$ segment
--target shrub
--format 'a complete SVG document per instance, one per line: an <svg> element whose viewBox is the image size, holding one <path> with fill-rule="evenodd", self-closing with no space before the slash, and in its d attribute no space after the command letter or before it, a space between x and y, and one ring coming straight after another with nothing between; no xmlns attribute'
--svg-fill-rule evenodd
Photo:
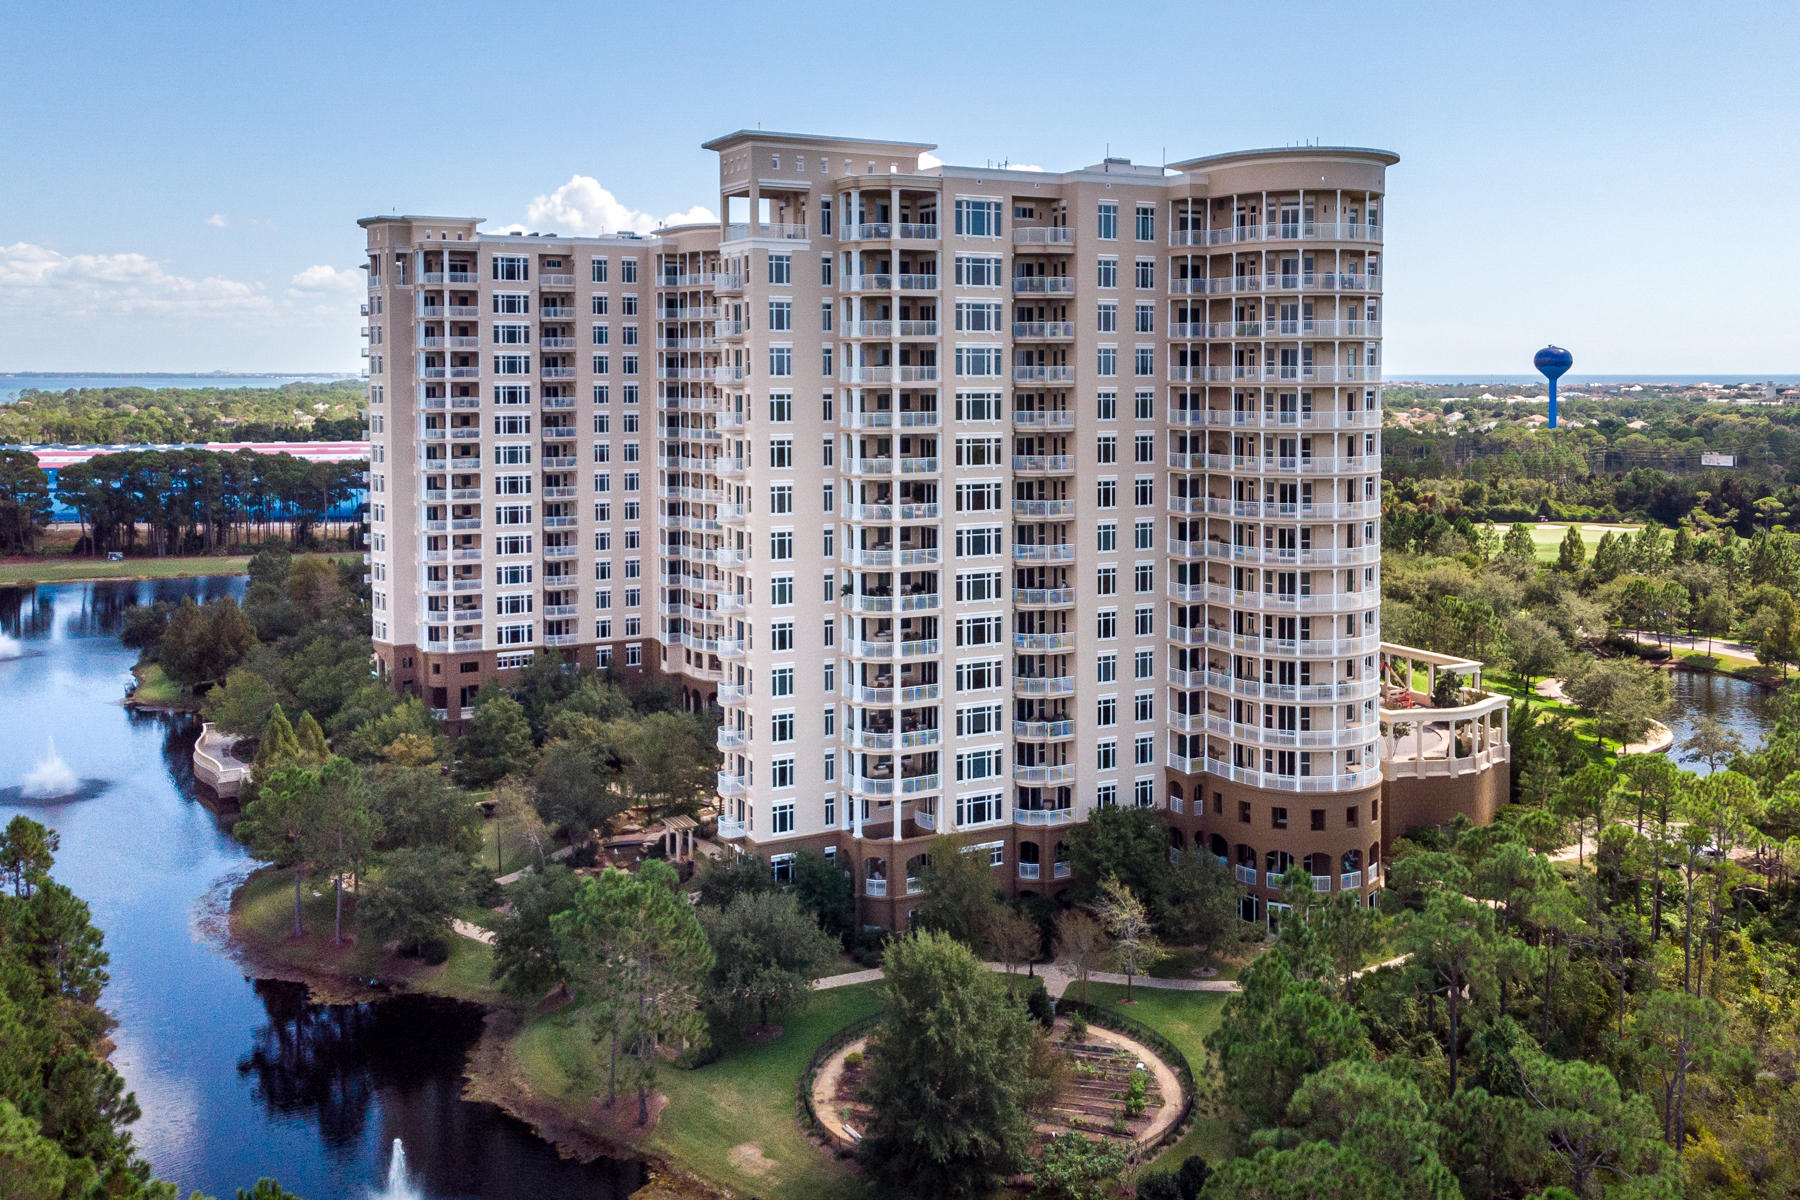
<svg viewBox="0 0 1800 1200"><path fill-rule="evenodd" d="M1148 1071L1133 1068L1125 1092L1125 1110L1127 1115L1134 1118L1143 1115L1147 1105Z"/></svg>
<svg viewBox="0 0 1800 1200"><path fill-rule="evenodd" d="M1039 987L1027 993L1026 1006L1032 1017L1043 1027L1047 1029L1053 1026L1055 1016L1054 1007L1045 989Z"/></svg>
<svg viewBox="0 0 1800 1200"><path fill-rule="evenodd" d="M1071 1040L1079 1041L1085 1039L1088 1033L1088 1026L1085 1018L1080 1012L1076 1012L1071 1015L1068 1024L1068 1035Z"/></svg>
<svg viewBox="0 0 1800 1200"><path fill-rule="evenodd" d="M844 1062L845 1069L850 1070L855 1070L862 1066L864 1059L864 1055L862 1051L853 1051L846 1055Z"/></svg>

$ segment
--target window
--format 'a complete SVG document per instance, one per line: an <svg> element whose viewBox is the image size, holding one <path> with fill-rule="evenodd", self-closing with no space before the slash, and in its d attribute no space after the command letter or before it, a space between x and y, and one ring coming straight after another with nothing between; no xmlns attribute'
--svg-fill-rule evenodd
<svg viewBox="0 0 1800 1200"><path fill-rule="evenodd" d="M1271 824L1274 829L1286 829L1288 825L1288 812L1286 807L1277 806L1271 808Z"/></svg>
<svg viewBox="0 0 1800 1200"><path fill-rule="evenodd" d="M958 301L955 306L955 331L960 332L999 332L1002 328L1002 307L999 303Z"/></svg>
<svg viewBox="0 0 1800 1200"><path fill-rule="evenodd" d="M769 410L771 423L793 423L793 397L791 392L772 392L769 397Z"/></svg>
<svg viewBox="0 0 1800 1200"><path fill-rule="evenodd" d="M1134 679L1141 681L1154 679L1154 651L1147 649L1141 649L1134 652Z"/></svg>
<svg viewBox="0 0 1800 1200"><path fill-rule="evenodd" d="M1118 373L1117 364L1118 352L1117 347L1109 346L1097 347L1096 372L1100 377L1106 378L1115 377Z"/></svg>
<svg viewBox="0 0 1800 1200"><path fill-rule="evenodd" d="M984 659L960 661L956 663L956 689L958 693L986 691L1001 687L1003 683L1002 659Z"/></svg>
<svg viewBox="0 0 1800 1200"><path fill-rule="evenodd" d="M1152 635L1154 631L1154 605L1140 605L1134 609L1134 636L1143 637Z"/></svg>
<svg viewBox="0 0 1800 1200"><path fill-rule="evenodd" d="M1154 764L1154 735L1139 735L1134 740L1134 765L1140 766Z"/></svg>
<svg viewBox="0 0 1800 1200"><path fill-rule="evenodd" d="M989 824L1004 819L1003 792L990 791L967 795L961 795L956 798L956 821L959 828Z"/></svg>
<svg viewBox="0 0 1800 1200"><path fill-rule="evenodd" d="M1140 290L1146 290L1153 289L1155 285L1155 260L1151 258L1140 258L1135 261L1134 281L1135 287Z"/></svg>
<svg viewBox="0 0 1800 1200"><path fill-rule="evenodd" d="M1118 439L1116 434L1102 434L1097 436L1096 443L1096 462L1102 465L1117 464L1117 445Z"/></svg>
<svg viewBox="0 0 1800 1200"><path fill-rule="evenodd" d="M1118 287L1118 260L1116 256L1104 256L1098 259L1098 269L1097 280L1099 288L1114 289Z"/></svg>
<svg viewBox="0 0 1800 1200"><path fill-rule="evenodd" d="M958 619L955 624L956 644L958 648L964 648L997 645L1003 641L1002 617L997 614Z"/></svg>
<svg viewBox="0 0 1800 1200"><path fill-rule="evenodd" d="M773 438L770 443L770 468L780 470L791 470L793 466L793 440L789 438Z"/></svg>
<svg viewBox="0 0 1800 1200"><path fill-rule="evenodd" d="M1155 304L1139 302L1134 306L1134 332L1141 334L1153 333L1155 329Z"/></svg>
<svg viewBox="0 0 1800 1200"><path fill-rule="evenodd" d="M795 785L794 759L791 755L771 759L770 768L770 782L772 787L779 789L792 789Z"/></svg>
<svg viewBox="0 0 1800 1200"><path fill-rule="evenodd" d="M794 577L790 575L779 575L771 578L771 603L777 606L791 606L794 602Z"/></svg>
<svg viewBox="0 0 1800 1200"><path fill-rule="evenodd" d="M999 777L1003 771L1003 752L999 747L957 754L955 762L956 782L968 782Z"/></svg>
<svg viewBox="0 0 1800 1200"><path fill-rule="evenodd" d="M998 571L964 571L955 576L955 589L956 599L959 603L993 601L999 600L1002 595L1002 573Z"/></svg>
<svg viewBox="0 0 1800 1200"><path fill-rule="evenodd" d="M1116 240L1118 236L1118 203L1110 201L1101 201L1098 207L1098 220L1097 235L1101 240Z"/></svg>
<svg viewBox="0 0 1800 1200"><path fill-rule="evenodd" d="M1113 739L1105 739L1097 743L1096 769L1103 771L1113 770L1117 768L1117 741Z"/></svg>
<svg viewBox="0 0 1800 1200"><path fill-rule="evenodd" d="M1148 594L1154 591L1154 565L1149 563L1139 563L1134 565L1134 579L1135 589L1138 594Z"/></svg>
<svg viewBox="0 0 1800 1200"><path fill-rule="evenodd" d="M1155 215L1156 209L1154 203L1138 203L1135 210L1136 220L1136 240L1143 242L1150 242L1155 240Z"/></svg>
<svg viewBox="0 0 1800 1200"><path fill-rule="evenodd" d="M790 666L772 668L770 673L771 695L779 697L793 695L795 684L795 668Z"/></svg>
<svg viewBox="0 0 1800 1200"><path fill-rule="evenodd" d="M528 293L496 293L493 297L493 313L500 315L525 315L530 313L530 298Z"/></svg>
<svg viewBox="0 0 1800 1200"><path fill-rule="evenodd" d="M772 561L790 561L794 556L794 532L790 530L775 530L770 532L771 548L770 552Z"/></svg>
<svg viewBox="0 0 1800 1200"><path fill-rule="evenodd" d="M960 421L996 421L1001 419L1002 411L1001 407L1002 393L997 391L958 391L955 396L956 417Z"/></svg>
<svg viewBox="0 0 1800 1200"><path fill-rule="evenodd" d="M997 512L1002 506L1000 482L981 483L960 483L956 485L955 494L956 511L960 513L977 512Z"/></svg>
<svg viewBox="0 0 1800 1200"><path fill-rule="evenodd" d="M772 285L791 286L792 276L792 259L790 254L779 254L771 253L768 257L768 282Z"/></svg>
<svg viewBox="0 0 1800 1200"><path fill-rule="evenodd" d="M1117 676L1117 653L1105 653L1098 656L1096 662L1096 680L1101 683L1109 683L1116 682Z"/></svg>
<svg viewBox="0 0 1800 1200"><path fill-rule="evenodd" d="M1154 548L1154 521L1140 520L1135 523L1134 532L1134 550L1150 550Z"/></svg>
<svg viewBox="0 0 1800 1200"><path fill-rule="evenodd" d="M1146 477L1140 477L1134 480L1134 503L1137 507L1146 508L1154 506L1154 482L1152 478Z"/></svg>
<svg viewBox="0 0 1800 1200"><path fill-rule="evenodd" d="M1002 258L998 256L957 254L955 258L955 281L958 287L1000 287L1002 283Z"/></svg>
<svg viewBox="0 0 1800 1200"><path fill-rule="evenodd" d="M1102 640L1113 640L1117 638L1118 632L1118 611L1114 609L1102 609L1097 614L1097 639Z"/></svg>
<svg viewBox="0 0 1800 1200"><path fill-rule="evenodd" d="M788 300L770 300L768 304L768 329L773 332L789 331L793 329L792 301Z"/></svg>
<svg viewBox="0 0 1800 1200"><path fill-rule="evenodd" d="M1097 534L1097 548L1100 553L1112 553L1117 551L1117 521L1112 521L1099 522L1096 528Z"/></svg>
<svg viewBox="0 0 1800 1200"><path fill-rule="evenodd" d="M1118 702L1116 696L1101 697L1097 702L1096 723L1101 727L1113 727L1117 725L1118 717Z"/></svg>
<svg viewBox="0 0 1800 1200"><path fill-rule="evenodd" d="M1116 333L1118 329L1118 302L1104 301L1098 304L1097 311L1097 330L1102 333Z"/></svg>
<svg viewBox="0 0 1800 1200"><path fill-rule="evenodd" d="M1117 417L1117 392L1112 390L1103 390L1096 393L1096 411L1097 419L1104 421L1115 421Z"/></svg>
<svg viewBox="0 0 1800 1200"><path fill-rule="evenodd" d="M1312 809L1310 813L1310 830L1315 831L1324 831L1326 827L1326 814L1324 809Z"/></svg>
<svg viewBox="0 0 1800 1200"><path fill-rule="evenodd" d="M956 729L958 737L971 737L1002 733L1003 705L996 702L959 708L956 712Z"/></svg>
<svg viewBox="0 0 1800 1200"><path fill-rule="evenodd" d="M606 283L608 279L608 260L604 258L598 258L590 261L590 267L591 283Z"/></svg>
<svg viewBox="0 0 1800 1200"><path fill-rule="evenodd" d="M956 551L959 558L977 558L998 556L1003 552L1002 531L1001 526L963 526L956 529Z"/></svg>
<svg viewBox="0 0 1800 1200"><path fill-rule="evenodd" d="M1154 462L1154 436L1150 434L1139 434L1134 437L1134 462L1138 464L1149 464Z"/></svg>
<svg viewBox="0 0 1800 1200"><path fill-rule="evenodd" d="M529 279L529 269L527 257L521 256L497 255L492 260L493 279L499 281L525 281Z"/></svg>
<svg viewBox="0 0 1800 1200"><path fill-rule="evenodd" d="M1103 808L1117 807L1117 785L1113 783L1106 783L1098 786L1096 790L1096 806Z"/></svg>
<svg viewBox="0 0 1800 1200"><path fill-rule="evenodd" d="M793 346L769 346L769 374L773 377L791 377L793 373Z"/></svg>
<svg viewBox="0 0 1800 1200"><path fill-rule="evenodd" d="M1154 692L1139 692L1134 695L1134 721L1141 723L1150 721L1154 719Z"/></svg>
<svg viewBox="0 0 1800 1200"><path fill-rule="evenodd" d="M605 295L596 295L591 298L591 315L598 316L607 316L609 309L609 298Z"/></svg>
<svg viewBox="0 0 1800 1200"><path fill-rule="evenodd" d="M634 258L622 258L620 264L620 279L623 284L635 284L638 280L638 260Z"/></svg>
<svg viewBox="0 0 1800 1200"><path fill-rule="evenodd" d="M1156 799L1156 783L1154 777L1147 777L1134 780L1134 799L1137 807L1142 808L1154 807Z"/></svg>
<svg viewBox="0 0 1800 1200"><path fill-rule="evenodd" d="M957 198L954 203L955 232L957 236L970 237L999 237L1001 233L1001 204L999 200Z"/></svg>
<svg viewBox="0 0 1800 1200"><path fill-rule="evenodd" d="M1140 378L1154 375L1154 348L1150 346L1137 346L1134 351L1134 374Z"/></svg>
<svg viewBox="0 0 1800 1200"><path fill-rule="evenodd" d="M772 484L770 488L770 510L772 514L781 515L793 514L794 509L793 500L794 484Z"/></svg>
<svg viewBox="0 0 1800 1200"><path fill-rule="evenodd" d="M1117 507L1117 481L1113 479L1103 479L1097 481L1097 506L1103 509L1113 509Z"/></svg>
<svg viewBox="0 0 1800 1200"><path fill-rule="evenodd" d="M1002 440L997 436L958 436L955 442L955 462L958 467L997 467L1003 465Z"/></svg>
<svg viewBox="0 0 1800 1200"><path fill-rule="evenodd" d="M770 741L777 743L787 743L795 740L795 714L791 711L772 714L770 720Z"/></svg>
<svg viewBox="0 0 1800 1200"><path fill-rule="evenodd" d="M795 623L791 621L782 621L771 624L771 650L778 652L792 651L794 647L794 639Z"/></svg>
<svg viewBox="0 0 1800 1200"><path fill-rule="evenodd" d="M996 346L959 344L955 347L955 371L958 376L969 377L997 377L1003 374L1002 347Z"/></svg>

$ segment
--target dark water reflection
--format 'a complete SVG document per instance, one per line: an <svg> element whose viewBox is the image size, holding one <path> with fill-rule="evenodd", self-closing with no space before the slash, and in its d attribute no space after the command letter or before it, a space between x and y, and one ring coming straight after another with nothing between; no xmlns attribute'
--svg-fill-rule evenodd
<svg viewBox="0 0 1800 1200"><path fill-rule="evenodd" d="M1675 738L1671 755L1684 769L1703 774L1709 773L1706 763L1682 761L1683 747L1692 734L1697 718L1706 715L1739 735L1747 751L1763 747L1771 720L1767 713L1767 704L1771 694L1757 684L1730 676L1683 671L1671 672L1673 703L1667 722Z"/></svg>
<svg viewBox="0 0 1800 1200"><path fill-rule="evenodd" d="M198 800L189 757L198 723L189 718L134 713L119 704L135 656L116 641L122 613L128 604L242 593L241 578L0 589L0 631L20 644L0 639L0 822L21 810L57 829L63 839L56 875L89 901L113 959L105 1003L119 1019L115 1060L145 1110L134 1136L160 1176L220 1197L269 1174L308 1200L354 1200L383 1195L392 1141L402 1138L416 1193L434 1200L522 1200L624 1197L641 1179L636 1164L572 1165L497 1108L461 1099L464 1058L480 1033L481 1013L468 1006L410 996L355 1007L310 1005L297 985L247 979L217 945L225 900L253 863ZM76 775L100 785L82 800L50 805L6 804L51 740Z"/></svg>

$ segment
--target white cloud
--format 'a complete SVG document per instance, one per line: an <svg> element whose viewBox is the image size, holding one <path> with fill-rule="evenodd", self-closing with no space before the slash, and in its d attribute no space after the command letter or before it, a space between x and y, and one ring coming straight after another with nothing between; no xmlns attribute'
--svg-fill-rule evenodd
<svg viewBox="0 0 1800 1200"><path fill-rule="evenodd" d="M205 224L215 228L222 229L228 227L228 220L222 213L215 213L205 219Z"/></svg>
<svg viewBox="0 0 1800 1200"><path fill-rule="evenodd" d="M343 269L335 268L327 264L319 264L308 267L292 276L290 283L290 291L309 295L360 290L364 287L364 276L360 270L347 268Z"/></svg>
<svg viewBox="0 0 1800 1200"><path fill-rule="evenodd" d="M944 160L938 156L929 152L921 152L918 162L921 169L929 169L944 166ZM1037 165L1013 163L1005 163L1004 168L1015 171L1044 172L1045 168ZM1003 164L992 164L997 168Z"/></svg>
<svg viewBox="0 0 1800 1200"><path fill-rule="evenodd" d="M717 214L702 206L657 218L648 213L628 208L592 177L576 174L549 194L537 196L527 207L528 226L511 224L496 231L501 233L541 231L586 236L627 232L646 234L654 232L659 226L717 222Z"/></svg>
<svg viewBox="0 0 1800 1200"><path fill-rule="evenodd" d="M22 242L0 247L0 312L58 317L115 319L124 316L169 316L198 317L259 315L271 313L275 307L259 285L214 275L200 278L172 274L151 257L134 253L66 255L41 245Z"/></svg>

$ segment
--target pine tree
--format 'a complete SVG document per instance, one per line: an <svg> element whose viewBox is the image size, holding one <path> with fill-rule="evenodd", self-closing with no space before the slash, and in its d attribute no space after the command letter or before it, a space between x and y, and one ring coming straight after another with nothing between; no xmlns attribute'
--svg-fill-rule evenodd
<svg viewBox="0 0 1800 1200"><path fill-rule="evenodd" d="M294 733L298 754L301 761L310 765L321 765L331 757L322 728L308 710L304 711Z"/></svg>

